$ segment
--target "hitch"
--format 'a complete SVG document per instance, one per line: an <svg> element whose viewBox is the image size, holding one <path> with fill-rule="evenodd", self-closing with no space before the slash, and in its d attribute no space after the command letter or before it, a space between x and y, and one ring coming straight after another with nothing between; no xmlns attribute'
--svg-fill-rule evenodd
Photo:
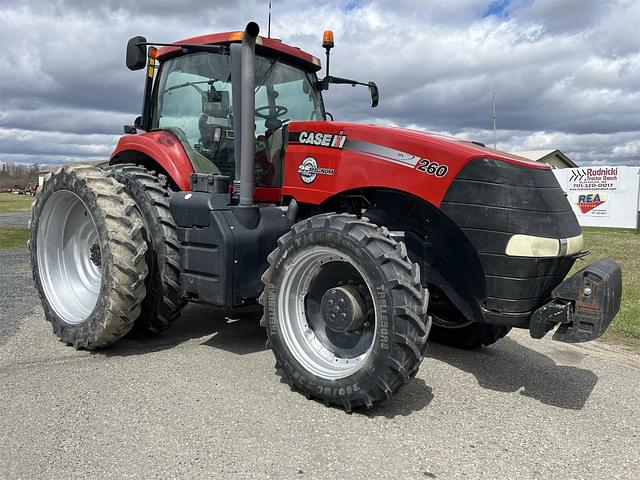
<svg viewBox="0 0 640 480"><path fill-rule="evenodd" d="M619 310L621 301L622 280L620 267L617 263L610 260L600 260L581 270L557 286L552 292L553 300L534 311L529 324L530 334L533 338L541 338L548 332L559 325L553 336L554 340L571 343L584 342L600 337L606 330Z"/></svg>

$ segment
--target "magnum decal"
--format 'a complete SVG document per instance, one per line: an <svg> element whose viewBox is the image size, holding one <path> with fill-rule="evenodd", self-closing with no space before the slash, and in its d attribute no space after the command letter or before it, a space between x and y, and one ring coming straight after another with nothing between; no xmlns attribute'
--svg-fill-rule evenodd
<svg viewBox="0 0 640 480"><path fill-rule="evenodd" d="M312 157L306 157L303 161L298 168L298 173L301 179L304 183L309 184L314 182L318 174L322 175L326 175L330 176L334 174L334 169L330 168L324 168L318 167L316 159Z"/></svg>

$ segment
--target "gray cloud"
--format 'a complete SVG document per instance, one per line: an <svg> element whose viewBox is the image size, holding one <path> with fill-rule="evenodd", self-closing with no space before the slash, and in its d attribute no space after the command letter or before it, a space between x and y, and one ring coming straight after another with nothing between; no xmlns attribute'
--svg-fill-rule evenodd
<svg viewBox="0 0 640 480"><path fill-rule="evenodd" d="M592 0L516 0L496 3L489 0L432 1L408 0L331 0L325 2L274 0L272 33L323 58L320 40L322 29L333 28L336 38L331 70L337 75L378 82L381 89L381 105L374 111L368 107L368 91L335 85L325 96L327 108L338 118L424 129L490 142L490 92L497 92L499 149L560 148L581 163L621 163L638 161L630 145L640 140L640 46L637 41L637 27L640 23L640 3L630 0L603 2ZM266 32L266 1L194 0L181 2L158 0L84 2L80 0L30 1L5 0L0 21L0 65L0 161L51 163L109 157L124 123L130 123L140 109L143 72L129 72L124 65L124 49L127 38L139 33L159 41L171 41L203 33L241 29L248 19L258 20Z"/></svg>

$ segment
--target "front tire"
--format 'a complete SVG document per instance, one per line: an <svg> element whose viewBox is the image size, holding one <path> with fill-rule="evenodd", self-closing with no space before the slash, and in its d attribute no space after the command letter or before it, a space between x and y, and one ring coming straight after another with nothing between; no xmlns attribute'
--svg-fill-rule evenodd
<svg viewBox="0 0 640 480"><path fill-rule="evenodd" d="M391 238L387 230L351 215L341 214L322 214L295 224L290 231L279 239L277 248L269 256L269 267L262 278L265 288L260 300L265 310L261 324L267 328L268 340L276 359L276 366L289 384L298 388L308 397L319 399L328 405L339 405L348 411L358 407L370 408L376 403L387 399L415 375L424 357L430 325L426 312L428 293L420 284L419 266L408 259L405 246Z"/></svg>
<svg viewBox="0 0 640 480"><path fill-rule="evenodd" d="M144 282L147 272L144 256L147 248L142 235L143 224L133 201L113 177L99 168L81 165L68 165L56 169L46 181L34 204L31 223L29 244L34 282L41 299L46 320L51 323L54 333L64 341L78 348L93 349L109 345L125 335L131 328L141 309L140 305L146 294Z"/></svg>

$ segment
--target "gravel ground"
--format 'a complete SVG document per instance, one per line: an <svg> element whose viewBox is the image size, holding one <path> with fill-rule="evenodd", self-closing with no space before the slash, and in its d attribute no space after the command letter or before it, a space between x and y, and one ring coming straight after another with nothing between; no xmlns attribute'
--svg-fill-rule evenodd
<svg viewBox="0 0 640 480"><path fill-rule="evenodd" d="M31 212L19 212L17 213L0 213L0 227L26 227L31 217Z"/></svg>
<svg viewBox="0 0 640 480"><path fill-rule="evenodd" d="M31 272L28 253L25 248L4 250L0 248L0 318L0 347L18 332L21 322L40 305L31 279Z"/></svg>
<svg viewBox="0 0 640 480"><path fill-rule="evenodd" d="M141 342L126 339L107 350L96 353L77 351L55 340L42 315L29 280L26 252L18 250L0 254L0 333L4 343L0 347L0 478L273 478L280 479L363 478L518 479L637 478L640 467L640 356L633 351L596 342L579 346L530 339L525 332L515 332L491 348L467 352L434 345L415 379L390 401L367 413L348 414L306 399L280 382L274 373L272 353L264 349L265 333L255 322L229 321L211 309L192 305L162 338Z"/></svg>

